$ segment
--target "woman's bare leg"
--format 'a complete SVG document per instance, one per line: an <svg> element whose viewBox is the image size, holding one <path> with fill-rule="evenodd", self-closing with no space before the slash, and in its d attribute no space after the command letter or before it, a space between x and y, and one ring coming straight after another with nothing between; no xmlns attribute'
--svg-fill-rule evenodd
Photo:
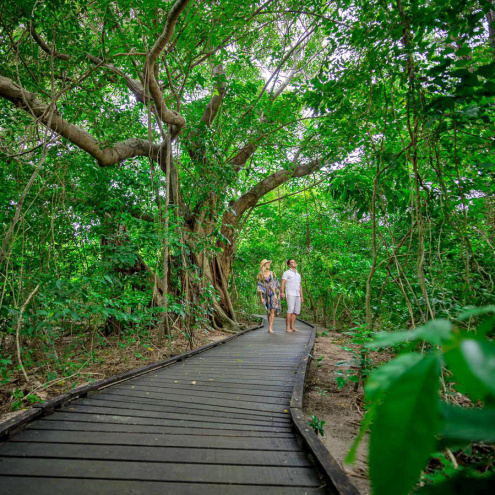
<svg viewBox="0 0 495 495"><path fill-rule="evenodd" d="M269 327L268 331L269 333L273 333L273 329L274 313L275 310L273 309L271 309L268 318Z"/></svg>

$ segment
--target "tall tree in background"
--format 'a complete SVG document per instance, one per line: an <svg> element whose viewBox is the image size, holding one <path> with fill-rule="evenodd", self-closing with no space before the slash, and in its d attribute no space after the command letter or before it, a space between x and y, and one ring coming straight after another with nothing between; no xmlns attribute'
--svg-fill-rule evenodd
<svg viewBox="0 0 495 495"><path fill-rule="evenodd" d="M1 218L5 230L0 253L5 279L16 285L11 255L21 241L33 257L38 248L42 267L55 262L56 251L66 242L55 231L72 231L71 239L97 232L109 272L119 278L141 273L153 289L154 304L167 307L167 294L175 294L185 304L200 303L203 294L211 285L220 299L212 298L214 325L235 329L235 313L227 290L231 261L243 215L267 193L288 181L317 171L329 157L317 144L318 124L304 108L297 88L318 70L320 62L332 49L319 33L319 25L333 16L326 2L276 1L253 2L127 1L71 2L52 0L42 2L26 1L3 6L1 15L2 65L0 95L3 99L1 128L4 177L17 183L3 192L2 202L9 205ZM138 232L155 232L153 242L138 243ZM43 208L52 210L52 220L41 220ZM26 222L30 214L36 230L26 233ZM332 159L345 156L345 151L336 150Z"/></svg>
<svg viewBox="0 0 495 495"><path fill-rule="evenodd" d="M356 218L372 222L367 280L357 283L365 292L366 321L373 326L388 283L396 285L412 325L438 315L438 310L483 300L494 284L485 248L493 245L493 173L490 169L494 123L493 1L375 2L274 1L256 2L118 1L70 2L54 1L27 1L3 7L0 20L2 68L0 79L2 152L1 262L4 284L0 302L20 309L41 274L74 282L73 274L100 273L110 304L130 291L146 293L156 306L178 314L185 308L201 308L217 327L236 328L234 308L228 292L229 274L240 230L259 199L287 183L317 183L345 202ZM463 262L452 274L443 269L446 256ZM311 254L311 241L306 222L306 252ZM42 298L47 284L41 284L36 298ZM162 330L168 329L168 318L162 319ZM386 277L376 286L380 270Z"/></svg>

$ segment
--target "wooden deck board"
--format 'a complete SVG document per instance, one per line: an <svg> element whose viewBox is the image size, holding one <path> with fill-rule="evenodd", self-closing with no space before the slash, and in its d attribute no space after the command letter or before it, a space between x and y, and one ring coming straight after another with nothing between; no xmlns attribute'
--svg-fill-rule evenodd
<svg viewBox="0 0 495 495"><path fill-rule="evenodd" d="M188 375L190 376L172 374L163 378L153 378L157 381L164 381L177 380L188 383L192 380L216 383L239 385L250 387L265 387L270 390L270 389L275 388L283 390L292 390L292 385L295 379L290 376L285 378L282 386L280 380L260 379L251 380L240 377L233 377L222 375L209 375L196 373L196 375Z"/></svg>
<svg viewBox="0 0 495 495"><path fill-rule="evenodd" d="M201 409L201 410L184 407L151 404L131 403L124 401L109 400L99 399L97 397L89 399L82 399L75 404L69 405L66 410L76 410L75 407L104 407L108 409L130 409L137 412L132 413L136 416L151 417L162 417L154 414L163 414L163 417L171 417L175 418L180 417L206 418L213 421L219 419L227 422L238 421L247 424L255 423L256 424L283 424L290 423L290 419L286 414L282 416L262 415L239 413L232 411L220 411ZM95 411L96 415L100 411Z"/></svg>
<svg viewBox="0 0 495 495"><path fill-rule="evenodd" d="M124 424L169 427L191 428L196 427L222 429L233 429L237 431L245 430L250 431L269 432L273 431L278 432L288 432L292 429L289 424L281 425L271 425L247 424L240 422L236 423L226 422L212 422L201 418L185 420L179 417L174 419L139 417L139 416L120 414L102 414L94 413L86 414L75 412L68 412L64 410L51 415L43 420L33 423L33 428L38 429L43 424L57 422L80 422Z"/></svg>
<svg viewBox="0 0 495 495"><path fill-rule="evenodd" d="M175 447L176 448L160 447L107 445L81 444L26 443L11 442L2 447L1 451L3 457L37 457L55 459L61 458L72 459L122 460L126 461L179 462L213 464L264 466L307 466L311 465L305 454L301 452L250 450L208 449Z"/></svg>
<svg viewBox="0 0 495 495"><path fill-rule="evenodd" d="M199 382L197 381L193 386L190 381L181 383L177 381L169 380L170 381L157 383L153 381L145 382L142 381L133 383L134 388L152 390L157 389L166 391L167 390L182 390L192 387L196 390L210 393L237 394L241 394L245 396L266 397L277 397L282 398L291 396L291 391L277 390L249 389L238 387L224 387L219 384L212 382Z"/></svg>
<svg viewBox="0 0 495 495"><path fill-rule="evenodd" d="M243 400L239 397L238 399L214 398L201 395L189 394L162 394L154 392L143 392L136 390L131 390L109 389L100 395L104 397L111 395L117 395L129 397L130 400L135 399L152 399L158 402L173 403L180 402L186 404L221 406L242 410L247 410L271 412L277 412L282 413L284 409L288 406L290 400L277 401L278 403L273 403L250 401Z"/></svg>
<svg viewBox="0 0 495 495"><path fill-rule="evenodd" d="M218 424L213 424L197 422L193 424L176 422L176 424L168 426L157 424L132 424L116 421L110 421L107 417L95 416L93 421L84 421L80 420L74 421L63 420L57 421L53 420L36 422L30 429L37 430L76 431L89 432L110 432L158 434L162 435L169 434L174 434L204 436L215 435L245 437L284 438L293 438L291 429L263 429L255 428L251 429L241 428L237 425L230 426L224 425L220 429Z"/></svg>
<svg viewBox="0 0 495 495"><path fill-rule="evenodd" d="M117 390L131 390L144 393L153 397L187 396L197 398L201 401L201 397L225 400L242 400L247 402L251 402L269 404L287 404L290 400L290 395L286 394L280 397L270 395L266 396L262 396L253 394L245 394L242 390L238 389L221 391L205 389L189 383L182 388L166 387L157 387L129 384L114 387Z"/></svg>
<svg viewBox="0 0 495 495"><path fill-rule="evenodd" d="M257 417L261 419L265 417L276 418L283 418L287 415L282 412L275 411L253 410L242 409L221 405L197 404L193 402L172 401L168 402L144 397L129 397L125 395L115 394L100 394L101 397L107 400L115 400L124 401L130 404L147 404L163 406L163 408L178 408L187 409L191 411L205 411L230 414L233 413L248 418Z"/></svg>
<svg viewBox="0 0 495 495"><path fill-rule="evenodd" d="M128 433L124 434L112 432L94 432L74 431L40 430L29 429L21 433L14 438L19 442L40 442L112 445L126 445L172 447L209 448L251 450L298 451L302 451L295 438L271 438L227 437L219 435L213 436L201 436L174 434L158 434Z"/></svg>
<svg viewBox="0 0 495 495"><path fill-rule="evenodd" d="M52 459L30 458L4 458L0 464L0 474L12 476L39 476L69 478L82 477L97 479L111 479L145 481L155 481L205 483L221 483L228 479L231 484L287 486L301 486L318 487L320 482L313 469L307 467L251 466L216 464L161 463L147 462L124 462L99 460L57 459L56 463Z"/></svg>
<svg viewBox="0 0 495 495"><path fill-rule="evenodd" d="M286 421L274 421L255 419L238 418L234 416L226 416L224 413L219 416L200 414L192 414L186 410L184 413L176 412L167 412L159 409L156 411L147 409L149 406L138 409L130 407L108 407L109 402L105 402L104 406L90 406L83 404L72 405L64 409L64 412L55 413L55 417L49 416L46 420L54 420L62 416L56 416L69 413L76 413L85 417L91 418L95 415L105 415L118 418L122 416L127 417L135 418L138 422L142 419L149 419L164 425L168 422L183 421L206 421L213 424L238 425L242 425L246 427L281 427L290 428L290 422L288 418Z"/></svg>
<svg viewBox="0 0 495 495"><path fill-rule="evenodd" d="M169 494L192 495L287 495L322 495L328 493L325 488L293 487L281 487L257 485L239 485L196 483L173 483L125 480L101 480L78 478L73 478L11 477L1 477L0 493L11 495L28 495L35 485L36 489L36 495L68 494L73 495L164 495Z"/></svg>
<svg viewBox="0 0 495 495"><path fill-rule="evenodd" d="M206 379L202 379L196 380L198 386L208 386L217 387L225 390L241 388L247 392L255 392L257 391L268 394L273 393L292 393L292 387L289 385L273 385L261 382L262 383L241 383L234 380L228 381L224 378L210 379ZM140 378L135 381L136 384L158 384L156 385L170 384L179 387L186 383L190 383L190 381L183 378L147 378L149 379Z"/></svg>

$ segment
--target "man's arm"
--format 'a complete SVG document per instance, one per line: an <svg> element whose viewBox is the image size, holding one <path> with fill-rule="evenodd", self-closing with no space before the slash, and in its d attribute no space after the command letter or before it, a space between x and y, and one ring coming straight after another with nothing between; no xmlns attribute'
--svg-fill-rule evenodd
<svg viewBox="0 0 495 495"><path fill-rule="evenodd" d="M281 297L284 298L285 298L285 288L286 280L284 279L282 279L281 288Z"/></svg>
<svg viewBox="0 0 495 495"><path fill-rule="evenodd" d="M303 291L302 284L300 284L300 300L302 304L303 301Z"/></svg>

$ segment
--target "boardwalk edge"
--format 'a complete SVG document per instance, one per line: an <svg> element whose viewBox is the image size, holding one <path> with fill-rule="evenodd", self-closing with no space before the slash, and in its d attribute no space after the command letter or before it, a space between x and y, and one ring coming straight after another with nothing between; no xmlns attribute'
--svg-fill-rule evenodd
<svg viewBox="0 0 495 495"><path fill-rule="evenodd" d="M135 369L90 384L77 387L66 393L45 402L33 405L31 408L0 424L0 442L6 441L19 432L24 430L31 422L54 413L58 409L68 404L75 399L86 397L108 387L137 377L165 367L216 347L224 344L254 330L261 329L264 325L264 319L260 324L255 325L223 339L197 348L185 353Z"/></svg>
<svg viewBox="0 0 495 495"><path fill-rule="evenodd" d="M335 494L342 495L360 495L360 493L350 480L344 471L318 437L309 426L304 416L303 409L303 395L307 369L311 358L311 354L316 338L316 327L311 323L299 318L297 319L314 329L304 351L304 356L299 365L290 404L290 412L294 427L304 445L317 462L329 486Z"/></svg>

